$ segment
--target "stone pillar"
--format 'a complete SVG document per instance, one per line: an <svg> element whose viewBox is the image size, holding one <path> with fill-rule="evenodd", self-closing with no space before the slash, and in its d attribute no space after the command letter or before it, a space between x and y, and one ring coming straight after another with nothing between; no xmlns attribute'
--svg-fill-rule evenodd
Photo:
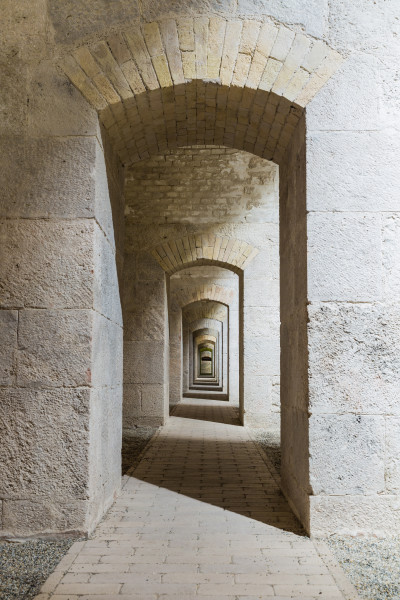
<svg viewBox="0 0 400 600"><path fill-rule="evenodd" d="M244 394L244 424L268 427L275 429L279 426L279 412L274 411L273 401L274 393L279 385L280 374L279 303L278 293L279 287L278 233L276 226L273 237L276 247L262 248L260 252L246 268L243 273L243 358Z"/></svg>
<svg viewBox="0 0 400 600"><path fill-rule="evenodd" d="M158 426L164 424L169 414L169 401L168 380L169 370L168 308L165 272L148 252L136 252L125 256L124 269L124 411L123 426L128 429L136 425L145 425Z"/></svg>
<svg viewBox="0 0 400 600"><path fill-rule="evenodd" d="M180 402L182 398L182 384L183 386L182 372L182 309L175 303L171 303L169 313L169 346L168 350L169 354L169 402L170 406L174 406Z"/></svg>
<svg viewBox="0 0 400 600"><path fill-rule="evenodd" d="M124 176L122 168L103 134L102 139L103 147L96 146L96 206L93 256L94 268L92 344L91 396L89 442L89 457L90 529L94 526L111 504L120 485L121 469L123 356L123 329L120 293L122 287L124 232L124 199L123 194Z"/></svg>
<svg viewBox="0 0 400 600"><path fill-rule="evenodd" d="M396 93L389 89L383 93L385 79L393 77L394 64L385 47L379 59L362 52L353 54L307 107L307 129L303 118L296 131L280 169L281 201L281 233L282 453L282 488L311 534L342 533L390 534L399 528L400 475L397 466L400 456L398 440L400 435L398 410L400 331L399 257L400 207L398 191L399 113L394 109ZM347 25L337 15L332 21L345 40Z"/></svg>
<svg viewBox="0 0 400 600"><path fill-rule="evenodd" d="M226 370L227 378L225 382L226 388L230 403L236 406L239 406L239 294L237 290L228 308L228 318L224 329L226 336L224 335L225 350L224 359L226 362Z"/></svg>
<svg viewBox="0 0 400 600"><path fill-rule="evenodd" d="M291 145L280 168L280 284L281 328L280 332L281 354L281 440L282 456L281 483L284 492L305 527L309 528L309 489L308 389L307 293L307 257L306 170L305 121L303 116L292 138Z"/></svg>
<svg viewBox="0 0 400 600"><path fill-rule="evenodd" d="M368 33L364 46L372 45L374 57L368 51L353 54L309 106L307 113L308 344L309 356L310 530L317 534L332 532L362 532L391 534L399 528L400 472L398 467L400 456L399 390L400 386L400 252L400 210L398 157L400 152L398 91L386 82L394 81L399 55L398 42L381 45L374 27ZM333 33L345 43L349 34L348 25L336 14ZM367 22L380 22L379 4L371 6Z"/></svg>
<svg viewBox="0 0 400 600"><path fill-rule="evenodd" d="M182 375L183 381L182 390L183 394L189 394L190 369L190 361L189 357L190 349L190 334L189 325L184 319L182 322L182 359Z"/></svg>
<svg viewBox="0 0 400 600"><path fill-rule="evenodd" d="M46 13L44 3L34 2L21 7L17 22L8 22L11 47L16 44L20 51L11 53L2 86L1 151L1 179L0 322L2 340L0 406L1 474L0 495L2 535L24 535L91 530L110 503L120 483L121 350L122 328L116 263L120 238L123 171L111 152L105 150L96 114L46 58ZM35 30L34 45L30 33Z"/></svg>

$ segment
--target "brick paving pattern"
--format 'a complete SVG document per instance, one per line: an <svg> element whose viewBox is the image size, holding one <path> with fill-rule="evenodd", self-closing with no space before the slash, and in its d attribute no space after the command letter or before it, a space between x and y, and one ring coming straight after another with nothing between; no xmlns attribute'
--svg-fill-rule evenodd
<svg viewBox="0 0 400 600"><path fill-rule="evenodd" d="M247 429L238 426L237 411L221 401L187 400L176 407L170 421L152 440L138 465L125 476L122 493L90 540L76 543L46 583L36 600L123 600L134 599L147 600L190 599L217 600L254 600L272 597L282 600L291 598L332 600L357 597L346 592L346 581L331 556L323 561L318 545L306 537L279 489L279 480L252 440Z"/></svg>

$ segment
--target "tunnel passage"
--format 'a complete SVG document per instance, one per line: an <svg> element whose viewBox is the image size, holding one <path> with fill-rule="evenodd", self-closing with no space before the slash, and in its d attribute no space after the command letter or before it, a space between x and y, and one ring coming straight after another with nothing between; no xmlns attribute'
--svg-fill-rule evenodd
<svg viewBox="0 0 400 600"><path fill-rule="evenodd" d="M57 134L35 123L23 156L40 156L35 177L45 183L31 191L38 204L27 202L27 192L21 187L10 213L19 217L5 224L15 261L9 264L6 285L7 330L25 346L10 350L11 362L16 355L22 372L6 374L6 385L20 402L44 407L51 402L64 424L65 410L78 421L68 458L55 443L65 477L58 476L49 467L49 483L43 504L55 527L62 526L56 502L76 503L76 522L90 528L106 508L118 486L117 466L122 385L124 389L124 426L166 422L171 391L168 360L169 288L174 274L187 267L228 265L239 278L239 338L239 395L242 422L278 418L276 399L279 394L279 335L277 259L278 224L267 198L277 200L279 167L281 215L281 256L283 389L284 487L307 523L310 503L310 463L318 480L318 457L310 458L309 446L315 442L321 417L309 416L309 398L316 400L318 384L308 390L309 372L318 373L316 356L312 354L313 366L308 370L308 323L315 323L314 336L320 336L319 321L307 304L307 267L319 267L315 257L332 247L329 240L312 237L308 243L306 231L316 232L315 223L334 217L308 214L305 199L309 159L304 108L337 69L342 57L322 41L277 22L208 17L186 21L130 22L110 31L70 42L48 59L63 65L64 71L99 115L100 129L94 112L60 75L46 79L45 88L67 89L70 104L84 120L94 118L83 136L63 121ZM18 498L38 499L37 476L25 487L14 482L12 469L5 474L4 497L11 515L20 506ZM36 257L32 279L17 276L25 246L17 242L30 238L29 254ZM58 258L75 277L68 280L57 275ZM188 177L190 159L193 174L210 169L211 177ZM65 361L79 342L78 361ZM59 484L62 496L54 500L48 492ZM10 426L14 436L20 435L18 418ZM329 313L325 305L320 317L328 327ZM36 455L32 473L40 473L40 457ZM212 165L220 165L220 179L213 177ZM164 175L173 164L175 183ZM8 399L7 411L15 417L15 404ZM43 334L35 348L31 343L38 331ZM216 191L201 187L212 179ZM309 423L315 428L316 436L308 436ZM16 468L25 466L23 451ZM204 210L207 197L215 208ZM122 327L125 341L122 360ZM109 349L111 357L98 350ZM79 195L74 183L80 181ZM49 352L56 345L59 353Z"/></svg>

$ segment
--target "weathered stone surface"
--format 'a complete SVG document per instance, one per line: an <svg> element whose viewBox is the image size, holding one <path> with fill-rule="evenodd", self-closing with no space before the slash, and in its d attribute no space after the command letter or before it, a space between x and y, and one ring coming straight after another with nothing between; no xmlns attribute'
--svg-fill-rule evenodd
<svg viewBox="0 0 400 600"><path fill-rule="evenodd" d="M256 413L259 417L263 416L263 420L268 421L270 416L269 413L271 409L272 379L269 375L259 375L257 376L246 373L246 404L249 408L247 411L245 405L245 415ZM262 425L259 422L258 426L262 426L266 424L264 421Z"/></svg>
<svg viewBox="0 0 400 600"><path fill-rule="evenodd" d="M163 271L158 267L155 271L157 278L146 280L139 280L134 278L140 274L132 269L133 265L132 260L128 260L125 265L124 308L124 340L164 340L165 336L165 319L164 306L166 293L165 286L165 276ZM143 270L142 258L134 263L141 266L141 273Z"/></svg>
<svg viewBox="0 0 400 600"><path fill-rule="evenodd" d="M28 63L32 62L34 63L43 56L46 44L46 26L47 18L46 3L42 0L33 0L28 3L20 3L16 5L12 0L4 0L2 4L2 17L0 25L0 36L2 49L8 52L8 60L12 59L18 63L21 58Z"/></svg>
<svg viewBox="0 0 400 600"><path fill-rule="evenodd" d="M145 252L138 252L136 256L136 276L139 281L147 281L163 280L164 274L162 267L158 263L149 253ZM128 255L130 260L132 255Z"/></svg>
<svg viewBox="0 0 400 600"><path fill-rule="evenodd" d="M280 357L280 350L279 339L276 337L268 339L259 336L254 338L245 337L244 344L244 351L245 369L246 373L253 375L275 375L279 373Z"/></svg>
<svg viewBox="0 0 400 600"><path fill-rule="evenodd" d="M28 132L34 137L55 136L59 137L72 136L93 136L99 134L99 127L97 113L88 103L81 94L72 84L65 75L61 75L56 69L53 60L44 60L36 68L32 76L29 93Z"/></svg>
<svg viewBox="0 0 400 600"><path fill-rule="evenodd" d="M122 432L122 381L118 382L117 378L114 378L113 387L103 386L91 390L90 409L90 430L89 437L90 441L89 458L89 485L90 499L88 511L88 530L92 529L112 503L121 484L121 458ZM117 361L121 364L122 358ZM116 358L111 356L111 360Z"/></svg>
<svg viewBox="0 0 400 600"><path fill-rule="evenodd" d="M56 0L50 0L49 5L49 11L50 19L54 28L56 40L62 43L71 43L85 39L88 35L101 35L112 26L123 25L132 20L138 19L139 13L137 0L113 0L112 5L106 0L66 0L61 3Z"/></svg>
<svg viewBox="0 0 400 600"><path fill-rule="evenodd" d="M160 342L164 339L165 333L165 318L157 308L143 307L143 310L138 312L128 313L124 321L124 339L128 341L143 340L159 340Z"/></svg>
<svg viewBox="0 0 400 600"><path fill-rule="evenodd" d="M163 312L162 307L164 303L166 294L165 287L165 279L163 271L160 273L161 277L157 280L141 281L134 279L134 272L126 270L124 294L124 308L129 313L144 314L145 317L147 312L157 311L161 316Z"/></svg>
<svg viewBox="0 0 400 600"><path fill-rule="evenodd" d="M310 399L310 409L312 413L340 413L399 414L400 410L398 401L400 362L400 344L399 339L400 307L396 305L344 304L325 303L320 305L312 305L308 307L309 320L308 324L310 377L309 387Z"/></svg>
<svg viewBox="0 0 400 600"><path fill-rule="evenodd" d="M299 517L306 530L310 530L310 499L309 470L309 443L308 434L309 418L305 409L298 409L283 402L281 409L281 449L282 455L281 478L281 483L282 489L295 508L296 513ZM285 382L282 377L282 388Z"/></svg>
<svg viewBox="0 0 400 600"><path fill-rule="evenodd" d="M0 269L1 273L0 303L4 307L16 308L21 307L46 308L88 308L92 307L93 263L93 223L85 220L55 222L40 220L5 220L0 223L1 249Z"/></svg>
<svg viewBox="0 0 400 600"><path fill-rule="evenodd" d="M398 302L400 299L400 216L398 213L382 215L382 250L383 272L383 293L384 299L390 302Z"/></svg>
<svg viewBox="0 0 400 600"><path fill-rule="evenodd" d="M124 428L133 428L139 425L146 426L156 426L164 424L168 414L168 387L164 384L128 384L124 383L124 390L123 421Z"/></svg>
<svg viewBox="0 0 400 600"><path fill-rule="evenodd" d="M258 337L269 339L279 338L280 322L278 308L272 309L272 308L245 306L244 311L244 319L246 335L251 338ZM260 327L260 323L263 323L263 328Z"/></svg>
<svg viewBox="0 0 400 600"><path fill-rule="evenodd" d="M165 388L163 384L151 385L143 385L142 388L141 411L144 416L157 416L163 413L164 408L163 404L165 404L159 400L164 399Z"/></svg>
<svg viewBox="0 0 400 600"><path fill-rule="evenodd" d="M225 14L231 14L235 6L235 2L232 0L149 0L143 0L142 5L142 13L144 18L149 21L160 17L173 16L181 16L203 14L218 12Z"/></svg>
<svg viewBox="0 0 400 600"><path fill-rule="evenodd" d="M120 325L93 311L92 316L91 358L92 362L91 373L91 382L96 387L100 387L105 386L114 387L122 384L122 363L123 341L123 331Z"/></svg>
<svg viewBox="0 0 400 600"><path fill-rule="evenodd" d="M371 495L367 496L359 495L347 495L331 496L321 495L310 497L311 517L311 529L316 535L325 536L334 532L338 535L367 535L371 533L371 526L375 536L391 536L400 529L399 499L397 495Z"/></svg>
<svg viewBox="0 0 400 600"><path fill-rule="evenodd" d="M312 211L376 211L378 207L384 211L396 211L400 209L400 200L398 192L397 169L396 157L400 149L400 143L397 133L389 131L336 131L310 134L307 141L307 210ZM379 169L376 168L379 156Z"/></svg>
<svg viewBox="0 0 400 600"><path fill-rule="evenodd" d="M1 135L6 136L22 135L27 126L28 116L28 108L27 104L28 92L28 70L24 62L15 57L12 62L6 57L0 58L0 66L2 74L2 83L0 95L1 106L0 111L0 131ZM10 54L15 51L11 50Z"/></svg>
<svg viewBox="0 0 400 600"><path fill-rule="evenodd" d="M400 417L386 417L385 422L385 491L389 494L400 494Z"/></svg>
<svg viewBox="0 0 400 600"><path fill-rule="evenodd" d="M16 373L15 354L17 347L18 315L18 311L0 310L0 337L1 341L0 352L0 385L12 385Z"/></svg>
<svg viewBox="0 0 400 600"><path fill-rule="evenodd" d="M123 411L123 422L124 428L129 428L134 427L137 422L137 417L141 416L141 399L142 391L141 386L134 384L129 384L124 382Z"/></svg>
<svg viewBox="0 0 400 600"><path fill-rule="evenodd" d="M129 383L137 383L160 384L164 384L164 348L159 341L152 341L142 340L133 342L127 341L124 344L124 382Z"/></svg>
<svg viewBox="0 0 400 600"><path fill-rule="evenodd" d="M106 133L102 129L102 147L98 142L96 145L96 163L95 192L94 209L95 217L106 236L112 248L116 251L122 254L124 253L124 231L125 227L124 218L124 212L125 204L123 191L124 171L122 166L111 146Z"/></svg>
<svg viewBox="0 0 400 600"><path fill-rule="evenodd" d="M337 495L380 494L385 491L384 472L385 444L385 421L382 416L360 415L324 415L311 415L310 422L310 482L314 495L326 494Z"/></svg>
<svg viewBox="0 0 400 600"><path fill-rule="evenodd" d="M94 215L95 188L94 170L97 140L93 137L81 137L62 138L46 137L31 140L19 136L11 138L5 138L0 141L8 150L1 155L2 185L0 195L0 215L8 217L39 218L57 217L64 218L86 218ZM15 175L15 165L18 165L19 176Z"/></svg>
<svg viewBox="0 0 400 600"><path fill-rule="evenodd" d="M306 219L306 176L305 121L301 120L294 133L291 145L280 168L280 289L281 323L280 339L281 353L280 365L281 385L281 434L282 456L281 481L283 489L307 530L309 526L309 450L308 429L309 425L308 408L308 366L306 321L307 288L306 243L307 238Z"/></svg>
<svg viewBox="0 0 400 600"><path fill-rule="evenodd" d="M122 312L119 288L118 276L115 252L101 229L96 224L94 234L94 247L93 251L94 257L94 273L93 302L94 308L101 314L122 327Z"/></svg>
<svg viewBox="0 0 400 600"><path fill-rule="evenodd" d="M308 291L310 300L317 301L362 301L381 300L382 294L381 220L379 215L369 214L319 213L311 213L307 221L308 229L308 248L309 252L308 267Z"/></svg>
<svg viewBox="0 0 400 600"><path fill-rule="evenodd" d="M18 339L19 347L17 354L17 382L19 386L34 387L65 387L88 386L91 382L91 371L92 367L91 356L92 322L93 314L89 310L20 310Z"/></svg>
<svg viewBox="0 0 400 600"><path fill-rule="evenodd" d="M86 500L88 496L88 467L87 460L89 449L88 429L89 413L89 392L88 388L41 390L14 388L1 388L0 393L0 425L2 444L0 459L2 476L0 484L0 493L3 498L14 500L35 497L39 503L39 498L46 498L56 505L60 501ZM36 531L40 531L44 517L40 516L40 504L38 504L36 517L30 524ZM28 520L22 519L29 531ZM45 524L46 529L52 525ZM8 435L11 430L14 436Z"/></svg>
<svg viewBox="0 0 400 600"><path fill-rule="evenodd" d="M312 0L306 4L297 2L289 2L281 0L238 0L237 15L250 16L256 16L267 15L277 19L277 20L291 24L301 24L307 32L318 37L322 37L326 31L328 14L329 15L328 0Z"/></svg>
<svg viewBox="0 0 400 600"><path fill-rule="evenodd" d="M400 31L398 16L398 8L396 0L391 0L387 2L381 2L371 3L364 0L356 0L350 4L343 0L329 0L329 38L337 47L345 49L356 49L375 50L383 44L386 47L395 45Z"/></svg>
<svg viewBox="0 0 400 600"><path fill-rule="evenodd" d="M382 64L377 57L366 54L357 53L348 57L339 69L309 104L307 108L307 128L310 132L317 130L356 131L378 129L380 118L380 109L383 94L382 83ZM342 109L346 104L346 110Z"/></svg>
<svg viewBox="0 0 400 600"><path fill-rule="evenodd" d="M250 279L246 277L245 279L244 292L245 298L244 302L246 307L264 307L267 312L270 307L273 311L279 304L279 278L274 279L267 277L255 277Z"/></svg>
<svg viewBox="0 0 400 600"><path fill-rule="evenodd" d="M36 499L3 500L3 524L4 532L10 536L21 536L38 534L70 532L75 533L80 532L84 533L86 529L85 521L87 505L83 500L78 501L70 500L66 502L52 498L48 500Z"/></svg>

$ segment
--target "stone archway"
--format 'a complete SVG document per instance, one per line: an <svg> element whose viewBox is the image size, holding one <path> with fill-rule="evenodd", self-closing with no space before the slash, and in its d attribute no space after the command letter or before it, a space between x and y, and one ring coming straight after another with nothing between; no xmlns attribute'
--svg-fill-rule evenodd
<svg viewBox="0 0 400 600"><path fill-rule="evenodd" d="M193 315L191 308L201 305L210 309L212 305L225 306L227 312L223 314L226 321L221 336L220 345L223 350L219 356L224 358L223 370L225 375L224 384L224 393L227 399L230 391L232 397L238 404L238 365L236 365L237 374L232 364L229 370L229 344L237 344L238 326L237 294L234 287L229 287L213 283L209 284L199 284L196 278L191 285L179 283L180 279L171 278L170 283L169 322L169 343L174 358L170 368L169 382L170 386L170 408L181 400L182 396L189 393L189 381L190 325L193 320L200 318L211 319L211 314L209 310L205 310L203 315ZM190 272L197 271L195 266ZM236 279L233 274L233 281ZM218 315L213 315L218 319Z"/></svg>
<svg viewBox="0 0 400 600"><path fill-rule="evenodd" d="M70 79L97 110L107 136L123 163L131 164L168 149L190 144L221 144L242 149L277 163L282 167L280 179L281 225L281 270L286 286L282 315L282 373L286 382L282 396L285 405L282 424L287 439L283 441L283 486L303 523L309 528L308 423L306 269L307 258L305 188L305 107L338 68L343 60L341 55L319 40L314 40L285 26L251 20L241 21L196 16L182 21L172 19L150 23L89 46L78 48L63 60L63 69ZM253 359L240 365L242 370L255 368L258 377L263 367ZM302 340L303 350L293 349L293 339Z"/></svg>
<svg viewBox="0 0 400 600"><path fill-rule="evenodd" d="M129 164L169 148L193 144L223 144L240 148L279 163L302 114L302 110L333 74L343 60L342 56L323 42L294 31L283 25L255 20L231 20L215 17L197 17L148 23L139 28L135 26L94 44L77 48L63 60L62 67L72 82L97 110L112 142L123 162Z"/></svg>
<svg viewBox="0 0 400 600"><path fill-rule="evenodd" d="M47 173L66 191L61 195L50 193L43 206L30 207L30 193L23 197L24 217L33 241L29 251L38 257L32 290L26 290L27 261L20 260L26 237L18 237L22 223L6 222L5 229L16 257L6 284L7 327L18 341L18 375L6 372L5 379L18 399L35 397L42 407L47 397L56 398L57 416L68 406L75 407L79 393L82 443L88 451L71 461L82 466L80 474L90 470L91 480L79 479L79 498L69 491L58 501L62 515L47 496L44 503L52 527L64 527L66 506L76 501L76 519L68 524L91 528L111 500L118 479L105 469L104 452L114 453L113 470L117 443L107 435L117 431L117 410L108 414L119 402L121 320L117 292L121 258L118 221L123 207L123 174L120 161L127 165L184 144L219 144L242 149L280 164L282 303L282 346L285 408L283 418L284 443L283 480L285 491L307 527L328 528L335 508L351 507L348 513L359 519L356 489L370 490L366 483L342 484L341 469L321 443L336 427L345 432L359 422L329 403L336 387L345 400L348 392L333 378L338 361L319 357L320 339L328 340L327 327L336 334L337 319L342 323L363 321L365 307L345 307L349 312L337 318L336 308L325 304L331 301L354 303L382 299L376 291L354 288L351 272L342 290L340 277L330 277L331 251L336 245L336 229L331 223L341 223L342 215L329 215L330 206L314 181L311 206L306 206L307 159L318 154L328 171L320 180L326 181L332 172L339 153L337 145L325 155L319 139L313 139L312 156L306 148L305 107L338 67L342 58L326 44L283 25L255 19L226 19L210 16L123 26L99 42L91 39L75 50L61 48L66 74L99 113L103 134L101 141L97 130L84 140L75 131L75 139L52 140L48 145L35 138L23 156L36 152L44 159L37 171L44 176L43 188L50 189ZM344 240L369 237L351 234L361 226L356 216L345 217ZM331 366L332 388L318 379L320 361ZM33 484L22 490L23 498L42 503ZM7 511L18 510L20 494L9 496L6 488ZM81 344L77 362L65 363L77 341ZM328 482L321 473L328 459L332 478ZM76 191L70 180L85 179L84 189ZM372 216L361 220L369 223L377 240L377 226ZM67 247L73 238L72 251L60 255L53 248ZM374 499L365 499L367 514L374 514ZM112 356L99 356L105 347L118 347ZM64 272L81 274L67 286ZM34 349L29 345L39 331L44 334ZM327 409L320 399L322 388L329 400ZM392 516L392 499L385 496L387 510ZM50 285L44 286L42 273L49 272ZM355 256L357 263L368 249L363 247ZM243 276L253 268L260 257L255 257ZM160 240L150 241L149 248L160 247ZM361 394L367 395L366 386L359 382ZM67 88L80 108L75 91ZM353 482L353 474L348 472L344 480ZM372 492L380 493L380 478ZM307 276L311 282L312 293L307 292ZM190 231L170 238L183 239ZM52 216L66 220L60 226ZM112 373L103 366L117 365ZM107 292L114 289L112 303ZM58 353L48 350L55 343ZM20 310L19 321L12 312Z"/></svg>

